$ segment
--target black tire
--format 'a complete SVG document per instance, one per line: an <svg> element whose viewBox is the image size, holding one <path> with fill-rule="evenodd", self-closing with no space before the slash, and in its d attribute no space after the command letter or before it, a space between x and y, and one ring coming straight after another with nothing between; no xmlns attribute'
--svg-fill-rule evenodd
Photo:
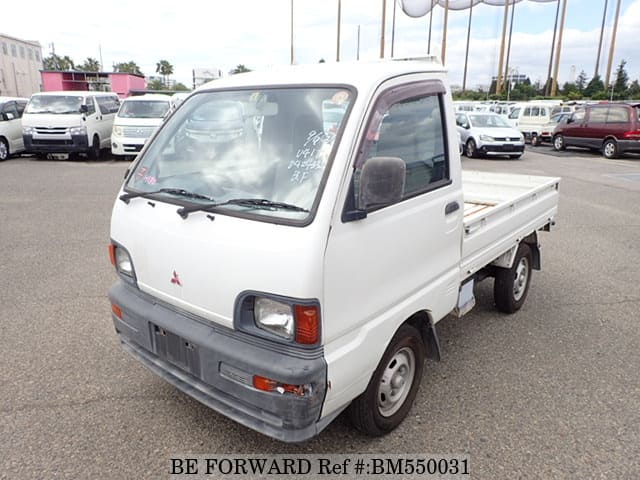
<svg viewBox="0 0 640 480"><path fill-rule="evenodd" d="M557 134L552 138L553 149L557 151L565 150L566 149L566 145L564 139L564 138L561 134Z"/></svg>
<svg viewBox="0 0 640 480"><path fill-rule="evenodd" d="M608 159L613 159L617 158L619 153L618 148L617 142L613 139L607 139L604 143L602 149L603 156Z"/></svg>
<svg viewBox="0 0 640 480"><path fill-rule="evenodd" d="M494 299L498 310L505 313L513 313L520 309L526 299L531 281L532 273L532 255L530 247L524 243L520 243L513 264L511 268L496 268L494 287Z"/></svg>
<svg viewBox="0 0 640 480"><path fill-rule="evenodd" d="M4 161L8 159L10 155L10 152L8 143L4 138L0 138L0 162Z"/></svg>
<svg viewBox="0 0 640 480"><path fill-rule="evenodd" d="M509 158L512 159L520 159L522 155L520 154L516 154L518 155L509 155Z"/></svg>
<svg viewBox="0 0 640 480"><path fill-rule="evenodd" d="M539 146L542 142L541 138L536 134L532 134L531 139L531 145L534 146Z"/></svg>
<svg viewBox="0 0 640 480"><path fill-rule="evenodd" d="M370 380L366 390L360 396L353 400L349 408L349 415L354 426L362 433L372 436L382 436L392 431L404 420L411 408L418 390L422 374L425 355L425 347L419 331L411 325L404 324L397 331L386 350L380 362ZM393 402L394 387L398 398ZM411 369L411 356L414 364ZM405 374L412 378L405 378ZM408 379L412 383L407 385ZM406 367L404 374L402 369Z"/></svg>
<svg viewBox="0 0 640 480"><path fill-rule="evenodd" d="M100 141L98 135L94 135L92 140L92 144L90 148L87 153L88 156L90 160L95 160L99 159L100 155Z"/></svg>
<svg viewBox="0 0 640 480"><path fill-rule="evenodd" d="M477 153L477 148L475 140L471 138L466 142L465 149L465 153L468 158L474 158L478 156Z"/></svg>

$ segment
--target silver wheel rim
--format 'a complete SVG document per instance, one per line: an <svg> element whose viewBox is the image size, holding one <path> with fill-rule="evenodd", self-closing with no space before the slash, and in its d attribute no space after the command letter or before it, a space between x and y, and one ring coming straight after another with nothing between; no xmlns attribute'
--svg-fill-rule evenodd
<svg viewBox="0 0 640 480"><path fill-rule="evenodd" d="M0 160L6 160L8 156L8 150L4 142L0 141Z"/></svg>
<svg viewBox="0 0 640 480"><path fill-rule="evenodd" d="M474 153L475 149L475 146L473 141L469 141L467 144L467 150L466 152L468 157L472 157Z"/></svg>
<svg viewBox="0 0 640 480"><path fill-rule="evenodd" d="M607 142L609 143L605 144L605 155L609 157L613 156L615 153L615 145L611 142Z"/></svg>
<svg viewBox="0 0 640 480"><path fill-rule="evenodd" d="M563 140L562 142L562 137L559 137L559 136L555 138L554 143L555 148L558 150L562 148Z"/></svg>
<svg viewBox="0 0 640 480"><path fill-rule="evenodd" d="M526 289L527 284L529 275L529 266L527 258L523 256L518 264L516 268L516 272L513 287L513 294L515 301L519 301L523 296Z"/></svg>
<svg viewBox="0 0 640 480"><path fill-rule="evenodd" d="M389 417L396 413L403 405L411 389L414 380L416 363L414 352L409 347L404 347L396 352L385 368L378 388L378 392L377 396L379 413L384 417Z"/></svg>

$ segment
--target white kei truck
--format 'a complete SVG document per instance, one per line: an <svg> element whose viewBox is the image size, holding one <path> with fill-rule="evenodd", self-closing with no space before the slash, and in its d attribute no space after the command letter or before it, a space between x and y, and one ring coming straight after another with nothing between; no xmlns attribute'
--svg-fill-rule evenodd
<svg viewBox="0 0 640 480"><path fill-rule="evenodd" d="M463 172L457 142L454 108L445 70L435 58L414 59L296 66L231 76L203 85L170 115L127 172L112 211L110 257L119 277L109 292L114 326L124 349L152 371L200 402L248 427L285 442L301 442L318 434L346 408L357 430L375 436L389 433L408 415L421 380L425 358L441 359L436 324L449 314L462 316L475 305L474 284L492 276L497 310L513 313L525 302L534 269L540 269L539 230L551 230L557 210L560 178L494 173Z"/></svg>

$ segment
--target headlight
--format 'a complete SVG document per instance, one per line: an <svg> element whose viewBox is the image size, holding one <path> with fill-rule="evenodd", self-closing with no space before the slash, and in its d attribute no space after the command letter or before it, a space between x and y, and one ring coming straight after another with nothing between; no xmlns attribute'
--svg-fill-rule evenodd
<svg viewBox="0 0 640 480"><path fill-rule="evenodd" d="M524 142L525 140L524 136L521 132L520 137L520 142Z"/></svg>
<svg viewBox="0 0 640 480"><path fill-rule="evenodd" d="M118 136L122 136L123 134L123 127L121 126L114 126L113 129L113 133Z"/></svg>
<svg viewBox="0 0 640 480"><path fill-rule="evenodd" d="M34 127L24 126L22 130L23 135L33 135L34 132L35 134L35 129Z"/></svg>
<svg viewBox="0 0 640 480"><path fill-rule="evenodd" d="M134 279L134 271L132 262L129 254L124 248L119 246L112 243L109 246L109 253L111 262L115 267L118 273L130 278L130 279Z"/></svg>
<svg viewBox="0 0 640 480"><path fill-rule="evenodd" d="M74 136L79 135L87 135L87 130L85 126L80 126L78 127L70 127L69 129L69 133Z"/></svg>
<svg viewBox="0 0 640 480"><path fill-rule="evenodd" d="M294 316L292 306L271 299L260 297L256 297L254 307L254 316L256 325L262 329L289 340L293 339L294 327Z"/></svg>
<svg viewBox="0 0 640 480"><path fill-rule="evenodd" d="M492 137L488 135L481 134L479 137L481 141L490 142L492 142L496 140Z"/></svg>

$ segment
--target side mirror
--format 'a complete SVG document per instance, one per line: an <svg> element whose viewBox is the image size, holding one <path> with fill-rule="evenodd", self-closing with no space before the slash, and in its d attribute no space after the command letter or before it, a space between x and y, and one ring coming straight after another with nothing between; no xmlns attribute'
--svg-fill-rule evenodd
<svg viewBox="0 0 640 480"><path fill-rule="evenodd" d="M464 123L462 126L463 128L468 130L469 128L470 130L470 125L468 123Z"/></svg>
<svg viewBox="0 0 640 480"><path fill-rule="evenodd" d="M356 209L365 212L372 207L381 207L395 203L400 201L404 192L406 169L406 164L401 158L395 157L373 157L366 161L361 171L356 197Z"/></svg>
<svg viewBox="0 0 640 480"><path fill-rule="evenodd" d="M88 106L84 104L82 106L81 104L79 111L84 114L88 113Z"/></svg>
<svg viewBox="0 0 640 480"><path fill-rule="evenodd" d="M12 120L16 118L14 114L9 112L5 113L3 113L2 116L4 120L8 121Z"/></svg>

